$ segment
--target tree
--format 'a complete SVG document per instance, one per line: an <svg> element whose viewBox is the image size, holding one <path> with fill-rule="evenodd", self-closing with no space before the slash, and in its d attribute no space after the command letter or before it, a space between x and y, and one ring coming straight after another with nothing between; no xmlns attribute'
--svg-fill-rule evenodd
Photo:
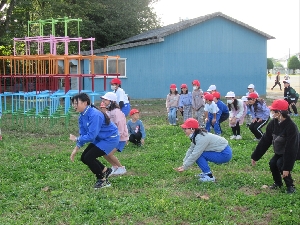
<svg viewBox="0 0 300 225"><path fill-rule="evenodd" d="M271 58L267 58L267 69L269 74L269 70L274 68L274 66L273 62Z"/></svg>
<svg viewBox="0 0 300 225"><path fill-rule="evenodd" d="M297 56L293 56L289 59L288 64L288 68L293 70L293 74L295 74L295 70L298 69L300 69L300 62Z"/></svg>

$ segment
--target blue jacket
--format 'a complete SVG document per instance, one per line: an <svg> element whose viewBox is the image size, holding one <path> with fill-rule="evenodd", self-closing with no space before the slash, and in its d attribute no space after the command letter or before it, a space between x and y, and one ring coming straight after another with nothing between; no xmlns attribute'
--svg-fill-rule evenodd
<svg viewBox="0 0 300 225"><path fill-rule="evenodd" d="M192 103L192 96L191 92L186 93L188 94L180 94L179 105L179 107L187 106L190 105L191 107Z"/></svg>
<svg viewBox="0 0 300 225"><path fill-rule="evenodd" d="M217 104L218 107L221 112L221 114L229 114L229 110L227 105L223 102L220 100L218 100L216 104Z"/></svg>
<svg viewBox="0 0 300 225"><path fill-rule="evenodd" d="M248 107L250 110L250 114L251 112L252 119L257 118L264 120L268 120L270 115L270 110L267 106L265 102L257 101L257 109L258 110L254 111L254 105L249 105Z"/></svg>
<svg viewBox="0 0 300 225"><path fill-rule="evenodd" d="M119 136L118 129L115 124L111 122L107 125L105 122L105 117L103 113L97 109L87 106L85 110L81 113L78 120L79 126L79 132L80 136L78 138L77 142L77 146L80 147L87 143L92 143L102 150L107 154L108 154L118 145L119 141Z"/></svg>

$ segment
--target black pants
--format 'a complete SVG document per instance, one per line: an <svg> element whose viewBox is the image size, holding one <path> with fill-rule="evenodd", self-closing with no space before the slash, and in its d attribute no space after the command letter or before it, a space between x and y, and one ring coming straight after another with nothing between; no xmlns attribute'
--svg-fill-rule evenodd
<svg viewBox="0 0 300 225"><path fill-rule="evenodd" d="M273 87L272 88L272 89L278 84L280 88L280 90L282 90L281 87L281 83L276 81L275 82L275 83Z"/></svg>
<svg viewBox="0 0 300 225"><path fill-rule="evenodd" d="M274 182L276 184L280 186L282 186L282 177L281 177L283 170L282 172L283 160L283 155L279 155L275 154L272 158L269 163L270 169L271 170ZM292 177L290 172L288 176L283 178L284 181L287 187L292 186L294 186Z"/></svg>
<svg viewBox="0 0 300 225"><path fill-rule="evenodd" d="M293 109L294 113L294 114L298 114L296 105L298 100L298 98L295 99L297 100L293 100L295 101L285 99L288 103L289 105L288 110L291 115L292 112L291 110L290 107ZM291 104L291 103L296 103L292 105Z"/></svg>
<svg viewBox="0 0 300 225"><path fill-rule="evenodd" d="M229 113L222 113L219 120L219 124L220 124L229 118Z"/></svg>
<svg viewBox="0 0 300 225"><path fill-rule="evenodd" d="M106 155L105 152L100 149L96 146L94 144L90 143L84 151L81 156L81 161L89 167L92 172L96 175L97 179L101 179L103 178L103 174L102 171L103 171L105 167L97 158L102 156L105 155Z"/></svg>
<svg viewBox="0 0 300 225"><path fill-rule="evenodd" d="M249 127L250 131L255 135L256 139L261 139L261 138L263 135L263 133L261 129L263 126L267 124L268 120L262 120L259 122L255 121L255 122L250 124Z"/></svg>
<svg viewBox="0 0 300 225"><path fill-rule="evenodd" d="M231 127L233 135L238 136L236 135L240 135L240 127L239 122L237 122L235 127Z"/></svg>
<svg viewBox="0 0 300 225"><path fill-rule="evenodd" d="M141 142L142 135L140 131L137 131L139 132L130 135L129 137L129 141L137 145L138 144Z"/></svg>

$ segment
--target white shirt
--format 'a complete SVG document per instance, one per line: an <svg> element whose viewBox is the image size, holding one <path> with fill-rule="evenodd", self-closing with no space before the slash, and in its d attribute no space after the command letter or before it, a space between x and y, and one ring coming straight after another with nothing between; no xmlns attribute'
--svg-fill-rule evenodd
<svg viewBox="0 0 300 225"><path fill-rule="evenodd" d="M216 113L220 110L219 109L214 101L213 100L211 104L206 103L204 109L204 111L207 111L211 113Z"/></svg>
<svg viewBox="0 0 300 225"><path fill-rule="evenodd" d="M121 88L120 87L116 90L115 94L117 95L117 103L119 104L120 101L123 101L124 104L130 103L129 102L127 94L125 94L125 91Z"/></svg>

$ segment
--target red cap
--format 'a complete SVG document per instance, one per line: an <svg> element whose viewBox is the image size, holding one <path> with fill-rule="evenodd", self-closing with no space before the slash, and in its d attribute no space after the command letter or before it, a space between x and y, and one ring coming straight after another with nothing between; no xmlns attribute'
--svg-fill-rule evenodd
<svg viewBox="0 0 300 225"><path fill-rule="evenodd" d="M197 80L193 80L192 84L197 86L200 87L200 82Z"/></svg>
<svg viewBox="0 0 300 225"><path fill-rule="evenodd" d="M221 99L219 98L221 97L219 92L215 92L212 94L214 98L215 96L217 99Z"/></svg>
<svg viewBox="0 0 300 225"><path fill-rule="evenodd" d="M187 88L187 85L186 84L182 84L181 86L181 90L183 88Z"/></svg>
<svg viewBox="0 0 300 225"><path fill-rule="evenodd" d="M203 95L206 96L206 95L211 93L207 92L204 92Z"/></svg>
<svg viewBox="0 0 300 225"><path fill-rule="evenodd" d="M139 112L137 109L134 109L130 110L130 116L131 116L136 113L140 113Z"/></svg>
<svg viewBox="0 0 300 225"><path fill-rule="evenodd" d="M288 102L282 99L277 99L279 100L274 100L271 106L268 107L272 110L288 110L288 106L289 106Z"/></svg>
<svg viewBox="0 0 300 225"><path fill-rule="evenodd" d="M199 125L197 120L193 118L189 118L184 122L185 123L180 126L183 128L195 128L193 129L199 128Z"/></svg>
<svg viewBox="0 0 300 225"><path fill-rule="evenodd" d="M175 84L171 84L170 87L170 89L176 89L176 85Z"/></svg>
<svg viewBox="0 0 300 225"><path fill-rule="evenodd" d="M112 79L110 83L113 84L119 84L120 85L121 84L121 80L117 78L113 78L115 79Z"/></svg>
<svg viewBox="0 0 300 225"><path fill-rule="evenodd" d="M213 97L215 97L211 94L206 94L205 97L206 100L213 101Z"/></svg>
<svg viewBox="0 0 300 225"><path fill-rule="evenodd" d="M247 97L248 98L257 99L258 97L259 96L255 93L254 92L250 93Z"/></svg>

